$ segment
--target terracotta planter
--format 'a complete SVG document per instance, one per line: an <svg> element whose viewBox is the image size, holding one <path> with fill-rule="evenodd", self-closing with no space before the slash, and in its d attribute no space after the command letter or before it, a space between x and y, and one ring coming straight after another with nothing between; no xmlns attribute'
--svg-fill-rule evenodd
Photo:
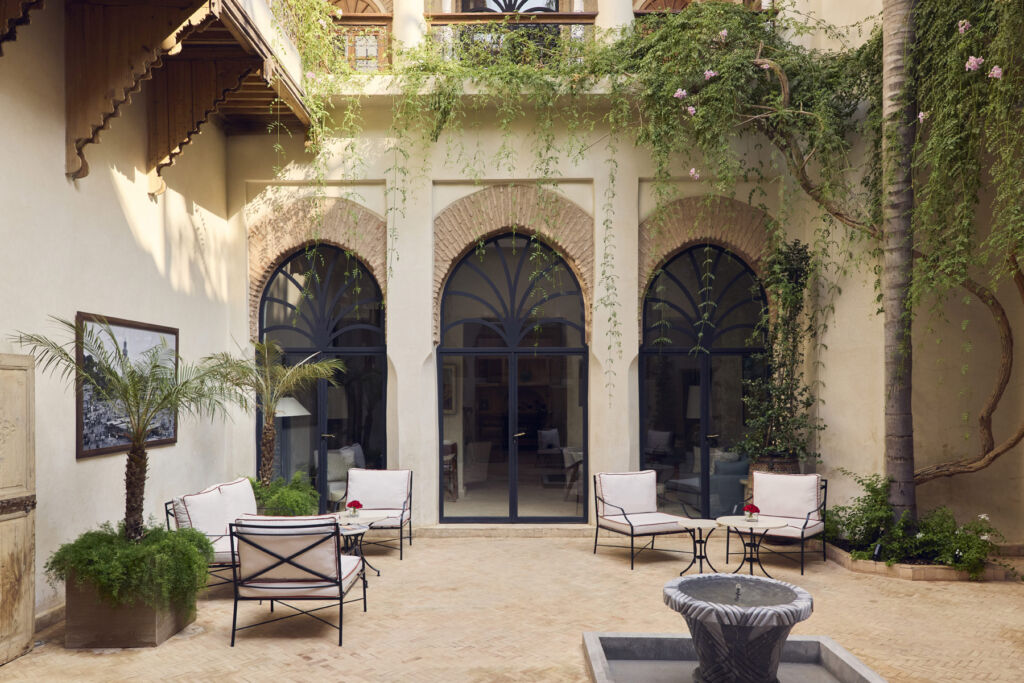
<svg viewBox="0 0 1024 683"><path fill-rule="evenodd" d="M770 472L782 474L800 474L800 462L798 458L789 456L760 456L756 461L751 464L751 471L757 471Z"/></svg>
<svg viewBox="0 0 1024 683"><path fill-rule="evenodd" d="M102 600L93 584L87 582L81 584L69 577L66 587L66 615L65 648L109 648L152 647L160 644L195 620L196 609L194 605L189 609L156 609L141 603L129 605L112 605Z"/></svg>

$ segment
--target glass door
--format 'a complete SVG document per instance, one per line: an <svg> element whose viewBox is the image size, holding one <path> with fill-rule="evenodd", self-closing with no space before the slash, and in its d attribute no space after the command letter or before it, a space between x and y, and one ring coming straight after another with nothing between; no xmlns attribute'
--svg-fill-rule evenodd
<svg viewBox="0 0 1024 683"><path fill-rule="evenodd" d="M548 355L520 354L517 358L516 378L515 499L516 516L543 519L581 516L584 502L582 498L584 438L586 432L584 404L586 394L583 373L583 358L573 355Z"/></svg>
<svg viewBox="0 0 1024 683"><path fill-rule="evenodd" d="M441 301L441 345L438 350L439 423L440 441L438 455L441 521L553 521L586 519L586 375L585 316L581 290L575 276L557 253L535 239L519 235L502 235L486 241L454 267Z"/></svg>

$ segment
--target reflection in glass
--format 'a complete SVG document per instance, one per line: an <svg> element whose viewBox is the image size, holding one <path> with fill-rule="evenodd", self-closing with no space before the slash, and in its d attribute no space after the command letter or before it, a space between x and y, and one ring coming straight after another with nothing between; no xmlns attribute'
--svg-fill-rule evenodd
<svg viewBox="0 0 1024 683"><path fill-rule="evenodd" d="M711 517L730 513L737 502L742 501L749 463L734 450L743 435L745 420L742 380L763 371L752 359L763 343L754 332L766 299L755 275L738 257L715 245L702 245L680 252L657 273L645 297L641 362L641 467L656 470L662 495L658 503L665 511L678 512L681 502L688 513Z"/></svg>

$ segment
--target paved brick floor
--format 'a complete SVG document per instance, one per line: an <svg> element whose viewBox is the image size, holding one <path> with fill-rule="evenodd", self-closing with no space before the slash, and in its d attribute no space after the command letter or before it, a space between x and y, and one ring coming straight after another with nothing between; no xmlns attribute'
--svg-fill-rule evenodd
<svg viewBox="0 0 1024 683"><path fill-rule="evenodd" d="M351 604L345 611L345 647L337 648L333 630L305 617L242 633L235 648L229 648L231 594L221 589L200 599L197 622L158 648L141 650L71 651L63 649L63 629L59 624L39 635L43 642L32 653L0 668L0 681L182 680L187 681L585 681L581 644L582 631L685 632L683 619L662 604L661 586L680 571L679 555L644 553L631 573L625 552L601 548L595 557L587 538L541 537L536 538L420 537L402 562L385 550L370 556L382 568L382 577L371 576L368 613ZM779 561L765 564L776 577L804 586L815 598L814 616L797 626L794 633L829 635L892 681L1024 681L1024 585L1020 582L964 583L903 581L847 572L833 563L812 562L805 576ZM240 608L242 621L258 618L264 609L250 604ZM712 559L723 564L724 546L713 542Z"/></svg>

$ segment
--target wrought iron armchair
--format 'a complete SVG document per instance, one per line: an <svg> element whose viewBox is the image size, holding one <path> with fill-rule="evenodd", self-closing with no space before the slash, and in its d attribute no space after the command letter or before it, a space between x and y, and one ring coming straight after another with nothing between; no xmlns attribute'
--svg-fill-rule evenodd
<svg viewBox="0 0 1024 683"><path fill-rule="evenodd" d="M759 517L786 520L786 527L768 530L762 542L772 543L800 541L799 560L801 574L804 574L806 542L819 535L823 562L827 561L824 535L827 493L827 481L818 474L780 474L768 472L752 471L753 495L747 500L760 508ZM761 545L761 552L769 552L796 562L795 551L782 551ZM728 529L726 551L728 563L730 554L730 537L735 531Z"/></svg>
<svg viewBox="0 0 1024 683"><path fill-rule="evenodd" d="M617 473L599 473L594 475L594 488L596 516L594 554L599 545L610 547L626 547L613 544L598 544L598 535L601 529L628 536L630 540L630 569L634 568L635 559L643 550L654 549L655 536L674 534L689 534L692 541L692 530L679 525L686 517L659 512L657 508L657 489L656 474L654 470L645 470L637 472ZM635 537L651 536L650 541L637 550L635 546ZM666 552L689 552L680 550L660 549Z"/></svg>
<svg viewBox="0 0 1024 683"><path fill-rule="evenodd" d="M353 468L349 470L347 488L344 500L350 501L357 500L362 504L362 511L387 514L386 518L369 524L370 530L398 530L398 537L374 541L364 541L362 545L379 545L394 549L393 543L397 540L401 560L404 554L403 543L405 539L412 546L412 470L382 470Z"/></svg>
<svg viewBox="0 0 1024 683"><path fill-rule="evenodd" d="M338 630L338 646L342 645L344 603L362 600L364 613L367 608L365 566L361 557L344 554L337 515L324 515L319 517L289 518L254 517L230 524L231 549L239 561L233 566L234 598L231 643L233 648L237 631L251 628L302 615L307 615ZM238 627L238 605L240 601L258 601L269 600L272 614L275 601L297 612ZM313 613L333 606L336 601L339 611L337 626ZM330 604L305 610L289 603L297 601L330 601ZM357 582L362 583L362 597L349 600L344 599Z"/></svg>

